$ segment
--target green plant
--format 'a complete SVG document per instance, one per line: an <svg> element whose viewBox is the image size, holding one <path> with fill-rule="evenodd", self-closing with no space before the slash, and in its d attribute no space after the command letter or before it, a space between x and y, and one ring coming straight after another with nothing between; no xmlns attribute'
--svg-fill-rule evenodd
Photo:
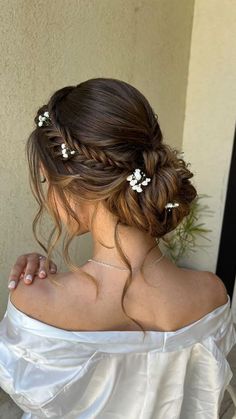
<svg viewBox="0 0 236 419"><path fill-rule="evenodd" d="M212 230L204 228L204 223L199 223L198 221L200 216L205 215L209 215L215 212L210 210L208 205L204 205L200 203L201 198L210 197L205 194L197 195L197 196L191 205L191 209L189 215L184 218L183 220L174 231L163 237L163 244L165 248L166 254L176 263L184 256L188 255L191 252L195 252L197 247L208 247L210 246L197 244L197 238L200 236L206 240L211 241L211 240L203 234L213 231Z"/></svg>

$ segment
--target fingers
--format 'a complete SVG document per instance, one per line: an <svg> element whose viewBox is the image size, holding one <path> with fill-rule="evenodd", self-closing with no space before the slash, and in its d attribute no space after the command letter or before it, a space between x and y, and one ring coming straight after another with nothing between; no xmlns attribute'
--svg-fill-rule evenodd
<svg viewBox="0 0 236 419"><path fill-rule="evenodd" d="M39 272L38 276L41 278L45 278L47 276L46 267L46 257L44 256L40 256L39 263ZM57 269L57 268L56 264L52 261L51 260L49 265L50 273L56 273Z"/></svg>
<svg viewBox="0 0 236 419"><path fill-rule="evenodd" d="M39 256L37 253L27 254L27 265L25 269L24 278L23 278L25 283L28 284L32 282L34 277L34 276L38 270L39 264Z"/></svg>
<svg viewBox="0 0 236 419"><path fill-rule="evenodd" d="M42 255L32 253L34 254L29 254L27 260L27 266L25 270L24 278L24 282L27 284L31 283L33 280L34 276L38 274L39 278L43 279L47 276L46 263L46 257ZM51 273L56 272L56 265L51 261L50 260L49 267Z"/></svg>
<svg viewBox="0 0 236 419"><path fill-rule="evenodd" d="M9 281L8 288L14 288L17 286L19 279L20 275L24 270L27 263L27 257L26 255L22 255L18 257L16 262L10 272L9 277Z"/></svg>
<svg viewBox="0 0 236 419"><path fill-rule="evenodd" d="M8 288L12 289L17 287L19 280L24 279L24 283L28 284L32 283L34 277L39 271L39 277L44 278L47 276L46 267L45 268L46 262L46 257L41 255L37 253L32 253L28 254L25 254L18 257L16 262L10 272ZM49 265L50 273L56 273L57 267L54 262L50 261Z"/></svg>

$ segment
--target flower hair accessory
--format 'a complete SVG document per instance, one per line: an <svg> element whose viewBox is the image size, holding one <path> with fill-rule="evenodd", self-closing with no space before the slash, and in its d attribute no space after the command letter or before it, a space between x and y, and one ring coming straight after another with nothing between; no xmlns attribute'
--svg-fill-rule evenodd
<svg viewBox="0 0 236 419"><path fill-rule="evenodd" d="M170 202L166 204L165 207L166 208L172 208L180 206L179 205L179 203L175 202L177 203L172 203Z"/></svg>
<svg viewBox="0 0 236 419"><path fill-rule="evenodd" d="M135 190L140 193L141 192L144 190L141 187L141 185L147 186L151 179L145 176L147 175L138 168L136 169L135 169L133 173L126 178L130 183L130 187L131 186L133 190ZM138 182L139 181L141 182Z"/></svg>
<svg viewBox="0 0 236 419"><path fill-rule="evenodd" d="M65 143L62 143L61 146L62 152L62 156L64 159L68 159L69 155L71 155L75 154L75 150L71 150L71 149L67 147Z"/></svg>
<svg viewBox="0 0 236 419"><path fill-rule="evenodd" d="M64 159L68 159L71 155L75 154L76 151L75 150L71 150L70 148L66 146L66 143L62 143L61 146L61 154L63 158ZM38 126L40 127L44 125L44 123L47 127L51 122L51 118L50 120L49 112L47 111L45 111L43 115L39 115L38 120L39 118Z"/></svg>
<svg viewBox="0 0 236 419"><path fill-rule="evenodd" d="M44 125L45 124L46 126L50 124L51 122L49 115L49 112L47 111L45 111L43 115L39 115L38 120L39 118L38 126L40 127Z"/></svg>
<svg viewBox="0 0 236 419"><path fill-rule="evenodd" d="M167 210L167 212L171 212L172 208L178 207L179 205L179 203L177 202L174 203L170 202L166 204L165 207Z"/></svg>

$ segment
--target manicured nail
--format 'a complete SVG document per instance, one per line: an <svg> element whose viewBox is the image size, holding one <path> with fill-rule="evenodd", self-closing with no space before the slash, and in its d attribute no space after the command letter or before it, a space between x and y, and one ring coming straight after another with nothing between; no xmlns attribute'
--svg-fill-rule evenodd
<svg viewBox="0 0 236 419"><path fill-rule="evenodd" d="M32 276L33 275L29 274L24 278L28 281L31 282L32 280Z"/></svg>
<svg viewBox="0 0 236 419"><path fill-rule="evenodd" d="M51 268L50 271L52 273L56 273L56 272L55 268Z"/></svg>
<svg viewBox="0 0 236 419"><path fill-rule="evenodd" d="M8 288L12 289L15 288L15 281L11 280L13 281L10 281L9 285L8 283Z"/></svg>
<svg viewBox="0 0 236 419"><path fill-rule="evenodd" d="M39 276L41 276L41 277L46 275L46 272L42 270L42 271L39 272Z"/></svg>

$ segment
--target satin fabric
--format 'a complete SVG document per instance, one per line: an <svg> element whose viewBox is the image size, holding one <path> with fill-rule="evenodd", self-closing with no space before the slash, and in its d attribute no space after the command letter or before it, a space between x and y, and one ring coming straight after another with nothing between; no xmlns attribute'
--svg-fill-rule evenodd
<svg viewBox="0 0 236 419"><path fill-rule="evenodd" d="M225 390L233 375L232 371L226 357L236 341L236 334L233 323L229 295L228 302L209 313L197 321L176 331L170 332L147 331L145 341L141 331L121 331L75 332L57 328L32 318L15 307L9 298L6 312L0 324L0 385L4 390L24 412L22 419L54 418L79 419L213 419L219 418L219 411Z"/></svg>

